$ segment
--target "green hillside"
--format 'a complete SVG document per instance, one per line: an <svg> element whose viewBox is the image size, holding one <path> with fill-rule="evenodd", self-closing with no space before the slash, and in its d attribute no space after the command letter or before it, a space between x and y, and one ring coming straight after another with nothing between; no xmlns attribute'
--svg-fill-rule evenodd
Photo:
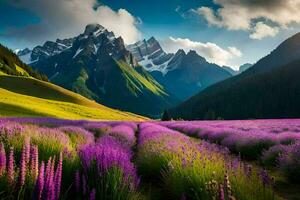
<svg viewBox="0 0 300 200"><path fill-rule="evenodd" d="M248 74L237 76L219 83L208 88L202 92L176 107L170 110L165 115L169 114L169 118L179 119L180 118L188 120L199 119L215 119L219 118L228 119L255 119L300 118L300 83L299 79L300 69L300 59L287 65L285 65L267 72Z"/></svg>
<svg viewBox="0 0 300 200"><path fill-rule="evenodd" d="M3 75L0 74L0 116L15 116L22 117L26 116L31 117L53 117L69 119L90 119L113 120L144 120L145 118L129 113L118 111L98 104L79 95L47 82L37 80L32 78Z"/></svg>
<svg viewBox="0 0 300 200"><path fill-rule="evenodd" d="M34 78L46 81L48 81L48 79L46 76L35 71L29 66L25 64L19 59L17 55L16 55L9 49L0 44L0 75L6 74L18 76L30 77L34 77Z"/></svg>

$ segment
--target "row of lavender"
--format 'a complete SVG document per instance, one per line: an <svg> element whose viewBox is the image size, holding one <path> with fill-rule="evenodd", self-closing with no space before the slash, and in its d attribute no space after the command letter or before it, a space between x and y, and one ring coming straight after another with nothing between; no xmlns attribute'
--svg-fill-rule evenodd
<svg viewBox="0 0 300 200"><path fill-rule="evenodd" d="M139 182L134 164L132 162L132 155L131 148L135 143L135 131L138 126L134 123L126 122L122 123L114 122L101 123L97 122L71 121L63 121L52 119L0 119L0 199L47 199L51 200L60 199L135 199L140 197L137 189Z"/></svg>
<svg viewBox="0 0 300 200"><path fill-rule="evenodd" d="M243 163L237 158L233 158L225 148L202 141L192 139L178 132L153 123L142 123L140 127L138 146L137 165L139 166L139 170L143 177L156 177L158 180L162 180L166 194L170 195L172 199L218 199L222 200L227 199L241 199L245 200L249 199L277 199L272 190L272 178L264 171L257 170Z"/></svg>
<svg viewBox="0 0 300 200"><path fill-rule="evenodd" d="M258 159L266 167L275 166L281 170L293 181L299 182L300 170L300 163L299 159L300 155L300 120L295 119L293 120L289 120L260 120L238 121L200 121L186 122L182 121L178 122L162 122L163 125L175 130L183 132L190 136L197 137L201 139L227 147L230 151L238 154L247 159Z"/></svg>

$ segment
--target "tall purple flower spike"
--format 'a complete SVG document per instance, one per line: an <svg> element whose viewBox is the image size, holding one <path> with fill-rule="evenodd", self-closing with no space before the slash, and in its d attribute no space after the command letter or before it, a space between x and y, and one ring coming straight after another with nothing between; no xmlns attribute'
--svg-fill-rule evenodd
<svg viewBox="0 0 300 200"><path fill-rule="evenodd" d="M10 149L10 151L8 160L7 171L7 176L8 182L11 186L14 182L14 151L12 146Z"/></svg>
<svg viewBox="0 0 300 200"><path fill-rule="evenodd" d="M54 184L55 192L54 190L55 198L53 199L59 199L60 192L61 186L62 173L62 169L63 157L61 152L60 155L58 165L56 171L55 170Z"/></svg>
<svg viewBox="0 0 300 200"><path fill-rule="evenodd" d="M7 163L6 158L6 154L4 146L2 142L0 144L0 177L5 173L6 169L6 161Z"/></svg>
<svg viewBox="0 0 300 200"><path fill-rule="evenodd" d="M44 163L42 160L41 166L39 172L38 179L37 179L34 191L33 199L36 200L41 200L42 198L42 196L44 188L45 176L45 171L44 173L45 167Z"/></svg>
<svg viewBox="0 0 300 200"><path fill-rule="evenodd" d="M38 163L38 147L36 146L32 146L31 154L30 169L33 181L34 180L36 180L38 176L38 166L39 168Z"/></svg>
<svg viewBox="0 0 300 200"><path fill-rule="evenodd" d="M19 186L21 187L25 184L26 168L26 146L24 143L23 148L21 152L20 166L19 179Z"/></svg>

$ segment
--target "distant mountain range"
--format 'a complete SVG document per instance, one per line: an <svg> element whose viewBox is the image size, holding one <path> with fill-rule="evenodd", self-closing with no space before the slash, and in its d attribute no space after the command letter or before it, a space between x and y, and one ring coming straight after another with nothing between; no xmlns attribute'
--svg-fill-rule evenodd
<svg viewBox="0 0 300 200"><path fill-rule="evenodd" d="M248 69L253 66L253 64L247 63L242 65L239 67L239 70L235 70L231 67L227 66L221 66L232 75L234 76L239 74L247 70Z"/></svg>
<svg viewBox="0 0 300 200"><path fill-rule="evenodd" d="M217 65L209 63L194 51L186 53L182 50L178 50L175 54L166 53L154 37L126 46L121 37L115 37L114 33L97 24L86 25L85 32L73 38L60 40L59 38L55 42L47 41L41 46L34 47L33 50L26 49L15 51L23 61L30 64L33 68L47 75L50 81L110 107L132 112L152 117L159 117L163 111L175 105L209 86L232 76L229 72Z"/></svg>
<svg viewBox="0 0 300 200"><path fill-rule="evenodd" d="M215 119L219 118L228 119L270 118L293 118L300 117L300 83L299 79L300 71L300 32L285 41L281 44L273 51L268 55L260 60L250 68L244 72L238 75L216 84L199 93L178 106L167 111L165 116L170 116L171 118L196 119Z"/></svg>
<svg viewBox="0 0 300 200"><path fill-rule="evenodd" d="M184 100L198 92L213 84L226 79L232 76L231 74L221 67L215 64L209 63L194 51L191 51L187 53L182 50L178 50L175 54L167 53L164 51L156 39L153 37L148 40L144 40L128 46L126 47L134 56L141 65L163 86L172 95L181 100Z"/></svg>

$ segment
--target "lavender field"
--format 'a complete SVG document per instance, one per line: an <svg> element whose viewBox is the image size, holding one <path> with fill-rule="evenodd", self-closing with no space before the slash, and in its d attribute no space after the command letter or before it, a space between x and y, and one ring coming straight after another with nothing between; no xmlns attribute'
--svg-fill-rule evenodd
<svg viewBox="0 0 300 200"><path fill-rule="evenodd" d="M1 118L0 123L0 199L92 199L175 199L250 200L289 199L278 188L276 177L268 172L275 171L283 176L291 186L296 186L300 180L300 120L269 120L247 121L199 121L187 122L181 121L159 122L102 122L62 120L47 118Z"/></svg>

